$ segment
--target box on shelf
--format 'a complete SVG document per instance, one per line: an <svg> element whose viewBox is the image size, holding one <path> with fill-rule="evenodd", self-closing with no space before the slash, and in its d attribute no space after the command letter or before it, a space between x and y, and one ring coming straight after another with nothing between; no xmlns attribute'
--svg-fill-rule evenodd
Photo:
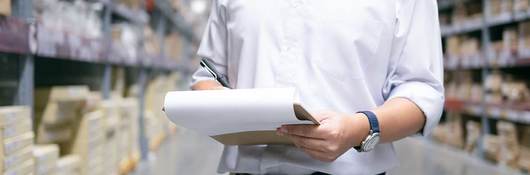
<svg viewBox="0 0 530 175"><path fill-rule="evenodd" d="M54 87L37 89L35 95L36 101L35 110L36 108L37 134L37 143L47 144L48 143L63 143L71 139L75 130L74 123L79 120L86 104L90 93L87 86L58 86Z"/></svg>
<svg viewBox="0 0 530 175"><path fill-rule="evenodd" d="M31 111L29 107L19 106L6 106L0 108L0 172L5 174L9 173L11 174L26 170L23 166L28 161L34 159L31 153L33 148L33 141L34 135L32 131Z"/></svg>
<svg viewBox="0 0 530 175"><path fill-rule="evenodd" d="M529 1L527 0L514 0L513 4L513 8L514 12L527 12L525 11L529 10Z"/></svg>
<svg viewBox="0 0 530 175"><path fill-rule="evenodd" d="M11 169L4 172L3 175L29 175L34 174L34 160L32 159L30 159L18 164Z"/></svg>
<svg viewBox="0 0 530 175"><path fill-rule="evenodd" d="M25 162L30 160L33 161L33 146L31 145L32 146L28 146L21 150L19 150L12 154L8 156L5 156L1 159L3 159L0 169L2 169L2 172L7 172L12 171L12 170L17 168L17 164L18 165Z"/></svg>
<svg viewBox="0 0 530 175"><path fill-rule="evenodd" d="M499 136L500 144L501 142L501 147L498 160L500 164L505 165L507 165L514 168L517 168L517 163L519 156L519 144L517 138L517 132L515 124L514 124L510 122L499 121L497 124L497 131Z"/></svg>
<svg viewBox="0 0 530 175"><path fill-rule="evenodd" d="M499 158L500 141L499 136L488 134L487 134L483 136L483 144L486 158L493 161L497 161Z"/></svg>
<svg viewBox="0 0 530 175"><path fill-rule="evenodd" d="M21 120L29 119L31 111L29 107L21 106L0 106L0 127L3 127L7 125L12 125L17 123Z"/></svg>
<svg viewBox="0 0 530 175"><path fill-rule="evenodd" d="M81 174L86 175L95 174L99 174L99 168L94 166L100 165L104 163L105 156L103 148L105 139L104 116L102 111L98 110L85 114L77 130L77 134L72 142L67 148L66 152L72 153L78 155L79 155L81 161L80 166Z"/></svg>
<svg viewBox="0 0 530 175"><path fill-rule="evenodd" d="M165 37L165 47L166 45L165 52L166 52L165 55L176 62L180 62L182 60L180 60L182 53L182 46L183 48L182 40L180 36L177 32L174 32Z"/></svg>
<svg viewBox="0 0 530 175"><path fill-rule="evenodd" d="M55 170L59 156L59 148L57 145L53 144L49 144L47 145L36 145L34 148L33 153L35 161L35 172L34 170L35 175L51 175L55 174Z"/></svg>
<svg viewBox="0 0 530 175"><path fill-rule="evenodd" d="M520 154L519 158L518 163L519 168L526 171L526 172L530 172L530 147L521 147Z"/></svg>
<svg viewBox="0 0 530 175"><path fill-rule="evenodd" d="M18 151L33 145L33 142L34 136L33 132L26 132L26 133L7 139L3 139L1 144L0 155L8 156Z"/></svg>
<svg viewBox="0 0 530 175"><path fill-rule="evenodd" d="M161 48L159 39L156 35L152 30L151 28L147 27L144 30L144 38L145 36L144 45L144 49L147 54L152 55L159 55Z"/></svg>
<svg viewBox="0 0 530 175"><path fill-rule="evenodd" d="M512 5L512 1L500 0L491 0L490 2L491 12L493 16L496 16L504 14L509 13L511 12L513 7Z"/></svg>
<svg viewBox="0 0 530 175"><path fill-rule="evenodd" d="M11 14L11 0L0 0L0 16L10 16Z"/></svg>
<svg viewBox="0 0 530 175"><path fill-rule="evenodd" d="M56 168L56 175L80 175L80 165L81 161L79 156L75 155L67 155L62 157L57 161Z"/></svg>
<svg viewBox="0 0 530 175"><path fill-rule="evenodd" d="M481 127L480 123L471 121L468 121L466 124L466 131L467 131L465 147L465 151L472 153L476 151L479 139L481 132Z"/></svg>
<svg viewBox="0 0 530 175"><path fill-rule="evenodd" d="M134 10L139 9L141 6L141 2L143 1L139 0L118 0L117 3L122 4Z"/></svg>

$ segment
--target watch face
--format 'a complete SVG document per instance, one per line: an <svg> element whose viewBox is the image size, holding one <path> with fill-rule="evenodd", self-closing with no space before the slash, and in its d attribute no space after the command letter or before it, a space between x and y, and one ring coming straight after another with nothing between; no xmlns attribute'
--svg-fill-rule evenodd
<svg viewBox="0 0 530 175"><path fill-rule="evenodd" d="M375 133L371 135L366 139L366 140L364 144L362 146L364 151L370 151L374 149L375 147L379 142L380 138L379 133Z"/></svg>

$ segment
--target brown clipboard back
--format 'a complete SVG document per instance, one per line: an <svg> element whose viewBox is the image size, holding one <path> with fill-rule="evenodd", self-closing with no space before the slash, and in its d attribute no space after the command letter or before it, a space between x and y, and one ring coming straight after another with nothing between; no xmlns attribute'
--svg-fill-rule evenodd
<svg viewBox="0 0 530 175"><path fill-rule="evenodd" d="M285 136L280 136L276 134L276 131L247 131L249 132L244 132L225 134L213 136L211 137L214 139L225 145L251 145L272 144L279 144L290 145L294 144ZM314 124L319 125L319 122L304 108L299 104L293 104L294 109L295 117L300 120L305 120L312 121Z"/></svg>

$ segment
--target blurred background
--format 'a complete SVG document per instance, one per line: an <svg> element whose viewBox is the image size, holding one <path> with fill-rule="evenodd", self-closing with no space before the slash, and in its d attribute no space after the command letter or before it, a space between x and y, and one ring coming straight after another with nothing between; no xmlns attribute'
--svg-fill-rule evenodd
<svg viewBox="0 0 530 175"><path fill-rule="evenodd" d="M195 55L209 12L211 0L0 0L0 107L0 173L12 175L33 174L39 175L146 174L162 175L171 174L215 174L223 146L208 138L171 124L161 110L164 96L166 91L187 89L191 73L198 67L198 59ZM530 64L530 0L438 0L445 64L446 105L442 120L431 136L407 138L395 144L401 165L393 170L389 174L433 174L438 175L459 174L528 174L530 169L530 92L529 88Z"/></svg>

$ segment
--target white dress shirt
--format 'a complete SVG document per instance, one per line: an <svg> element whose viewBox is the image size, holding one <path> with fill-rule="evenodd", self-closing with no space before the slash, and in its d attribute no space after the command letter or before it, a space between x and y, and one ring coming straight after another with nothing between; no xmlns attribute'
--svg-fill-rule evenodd
<svg viewBox="0 0 530 175"><path fill-rule="evenodd" d="M426 135L437 125L442 111L444 97L442 80L443 72L442 53L436 0L240 0L213 0L211 12L198 52L199 56L211 59L220 71L228 76L229 84L235 88L258 88L293 87L297 89L302 104L313 112L329 110L345 113L354 113L361 110L371 110L381 105L387 100L398 97L407 98L416 104L426 116L426 123L421 134ZM372 152L359 153L352 149L342 155L334 162L326 163L311 158L302 151L292 146L270 145L248 146L226 146L219 167L220 172L239 172L261 174L303 174L317 171L335 174L377 174L388 170L398 164L392 144L378 144ZM194 82L212 78L206 70L199 68L192 78Z"/></svg>

